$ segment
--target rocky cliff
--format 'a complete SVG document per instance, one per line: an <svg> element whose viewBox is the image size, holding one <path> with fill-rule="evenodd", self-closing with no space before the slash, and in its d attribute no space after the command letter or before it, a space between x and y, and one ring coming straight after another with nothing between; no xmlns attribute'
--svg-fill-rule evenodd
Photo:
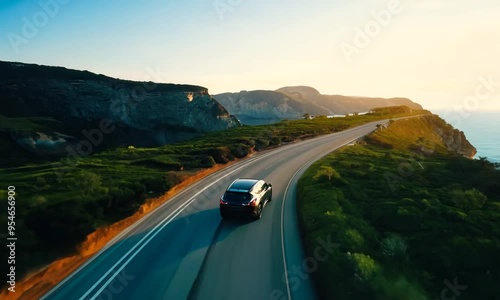
<svg viewBox="0 0 500 300"><path fill-rule="evenodd" d="M25 130L11 132L11 137L17 140L23 147L36 150L39 143L46 151L48 144L70 143L73 137L79 140L87 138L83 131L94 133L96 140L103 121L111 132L102 132L106 137L103 142L114 145L155 146L162 145L190 137L200 132L222 130L240 125L236 118L230 115L226 109L210 96L206 88L190 85L162 84L147 82L135 82L116 79L83 71L70 70L66 68L7 62L0 62L0 114L9 118L52 118L60 122L58 128L63 130L62 134L58 132L51 132L49 128L42 132L32 132ZM67 133L71 138L64 138Z"/></svg>
<svg viewBox="0 0 500 300"><path fill-rule="evenodd" d="M411 121L415 123L410 123L412 128L405 132L414 131L426 132L427 136L435 135L435 141L436 145L441 145L454 155L462 156L468 158L473 159L477 153L477 149L472 145L466 137L464 132L455 128L437 115L430 115L417 118ZM419 151L424 154L429 151L428 147L424 147L420 144ZM437 146L433 146L434 150L437 150ZM412 146L416 146L417 143Z"/></svg>
<svg viewBox="0 0 500 300"><path fill-rule="evenodd" d="M272 91L258 90L256 91L242 91L238 93L229 93L219 94L214 96L223 106L240 120L244 124L250 125L267 124L278 122L284 119L297 119L301 117L307 109L304 104L282 93Z"/></svg>
<svg viewBox="0 0 500 300"><path fill-rule="evenodd" d="M443 125L444 120L435 121L435 131L440 137L443 143L449 151L458 155L466 157L472 159L477 154L477 150L469 141L466 137L464 132L454 128L450 124Z"/></svg>
<svg viewBox="0 0 500 300"><path fill-rule="evenodd" d="M384 147L388 149L399 148L406 150L410 150L420 155L427 156L437 155L448 156L461 156L473 159L477 152L475 147L468 141L464 133L455 128L437 115L426 115L394 121L391 121L388 125L382 126L374 133L365 139L369 142Z"/></svg>
<svg viewBox="0 0 500 300"><path fill-rule="evenodd" d="M245 124L263 124L276 122L283 119L297 119L302 117L306 113L313 115L329 115L366 112L373 108L378 107L396 106L405 105L413 109L423 109L420 105L406 98L392 98L388 99L380 98L358 97L352 97L336 95L324 95L315 89L307 86L297 86L295 87L286 87L273 91L244 91L237 93L229 93L219 94L214 96L230 113L236 116Z"/></svg>

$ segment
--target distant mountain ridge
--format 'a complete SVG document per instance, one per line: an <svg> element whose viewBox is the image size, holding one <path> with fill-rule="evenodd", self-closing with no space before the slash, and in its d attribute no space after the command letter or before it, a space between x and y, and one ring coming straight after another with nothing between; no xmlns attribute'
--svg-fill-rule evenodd
<svg viewBox="0 0 500 300"><path fill-rule="evenodd" d="M291 86L281 88L275 91L258 90L256 91L242 91L238 93L226 93L214 95L214 98L218 101L233 115L239 118L242 123L247 124L264 124L276 122L285 119L296 119L300 118L307 113L313 115L328 115L366 112L376 107L381 107L405 105L413 109L423 109L422 106L406 98L388 98L356 97L336 95L324 95L312 87L304 86Z"/></svg>

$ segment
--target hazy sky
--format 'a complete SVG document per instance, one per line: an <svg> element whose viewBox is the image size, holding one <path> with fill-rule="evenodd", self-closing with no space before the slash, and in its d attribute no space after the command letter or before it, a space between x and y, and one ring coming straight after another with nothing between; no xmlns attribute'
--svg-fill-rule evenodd
<svg viewBox="0 0 500 300"><path fill-rule="evenodd" d="M327 94L392 97L408 97L431 109L454 109L463 114L473 110L500 109L500 2L496 0L343 0L169 0L157 1L107 0L45 0L37 1L15 0L0 1L0 60L17 61L84 69L118 78L195 84L207 87L211 93L258 89L275 89L288 85L310 85Z"/></svg>

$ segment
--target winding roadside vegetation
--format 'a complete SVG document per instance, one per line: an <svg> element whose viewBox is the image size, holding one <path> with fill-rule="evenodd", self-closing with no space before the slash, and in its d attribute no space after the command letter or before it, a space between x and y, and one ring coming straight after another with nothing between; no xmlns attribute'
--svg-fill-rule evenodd
<svg viewBox="0 0 500 300"><path fill-rule="evenodd" d="M16 234L23 238L18 241L17 255L24 259L17 261L16 269L19 279L29 271L43 266L57 259L78 253L78 246L94 231L129 217L139 210L148 198L160 196L199 171L218 165L222 165L239 158L243 158L255 152L318 135L341 131L362 124L382 119L426 113L428 111L411 111L406 107L395 107L376 110L373 114L334 119L320 118L313 120L284 121L278 124L262 126L244 126L225 131L202 134L196 139L156 148L136 148L131 145L107 150L85 157L49 161L45 158L36 157L28 154L10 139L7 131L57 131L57 121L49 118L12 118L0 117L0 181L6 184L0 189L6 189L8 185L15 184L17 193L16 210ZM7 219L6 210L0 210L0 218ZM0 252L5 254L8 248L4 248ZM6 194L6 190L0 190L0 194Z"/></svg>
<svg viewBox="0 0 500 300"><path fill-rule="evenodd" d="M460 157L449 152L433 131L432 124L445 124L437 115L392 122L388 128L378 130L366 138L366 142L345 148L318 161L305 172L298 185L298 212L306 252L313 257L317 239L329 237L340 246L313 274L321 299L456 299L498 299L498 285L500 278L500 169L486 159L472 160Z"/></svg>

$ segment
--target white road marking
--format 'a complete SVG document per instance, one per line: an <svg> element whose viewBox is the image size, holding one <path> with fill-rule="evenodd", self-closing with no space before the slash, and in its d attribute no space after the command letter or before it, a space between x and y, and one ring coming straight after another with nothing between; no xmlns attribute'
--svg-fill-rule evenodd
<svg viewBox="0 0 500 300"><path fill-rule="evenodd" d="M245 167L249 164L285 150L284 148L281 151L271 152L247 162L241 166L230 172L208 185L175 210L161 222L158 224L135 245L98 280L80 299L81 300L85 299L113 270L147 238L154 232L155 232L149 239L145 241L141 247L134 252L126 262L122 265L90 299L93 300L97 298L100 294L108 285L126 266L156 235L195 200L197 196L216 183L235 172Z"/></svg>
<svg viewBox="0 0 500 300"><path fill-rule="evenodd" d="M292 300L291 292L289 284L285 250L284 237L284 210L286 199L290 185L296 176L302 169L329 154L348 144L353 142L361 137L366 135L370 133L370 132L357 137L352 140L327 151L319 154L302 165L294 174L291 178L285 190L284 197L282 202L281 215L281 240L283 261L284 267L285 277L285 281L287 290L288 300Z"/></svg>
<svg viewBox="0 0 500 300"><path fill-rule="evenodd" d="M187 201L182 204L151 230L135 245L107 272L79 299L83 299L91 293L120 263L150 235L159 228L159 230L138 249L125 263L103 286L91 299L95 299L118 274L138 253L155 236L167 225L194 201L198 195L210 187L224 178L254 162L287 150L292 147L307 143L318 141L330 138L334 135L339 136L358 129L362 127L374 124L378 122L372 122L352 128L336 133L326 135L297 143L290 144L290 146L284 146L269 153L266 153L250 159L239 167L210 184L197 193ZM91 262L119 239L135 228L150 217L155 212L162 207L169 204L176 198L180 197L185 193L189 192L192 185L158 207L130 226L112 240L102 249L85 263L73 272L40 299L44 299L54 292ZM284 266L286 272L286 260L284 252L284 247L283 234L284 230L283 225L283 218L284 200L282 206L282 246ZM288 278L286 278L289 297L291 299L289 287ZM337 149L337 148L328 151L328 153Z"/></svg>

